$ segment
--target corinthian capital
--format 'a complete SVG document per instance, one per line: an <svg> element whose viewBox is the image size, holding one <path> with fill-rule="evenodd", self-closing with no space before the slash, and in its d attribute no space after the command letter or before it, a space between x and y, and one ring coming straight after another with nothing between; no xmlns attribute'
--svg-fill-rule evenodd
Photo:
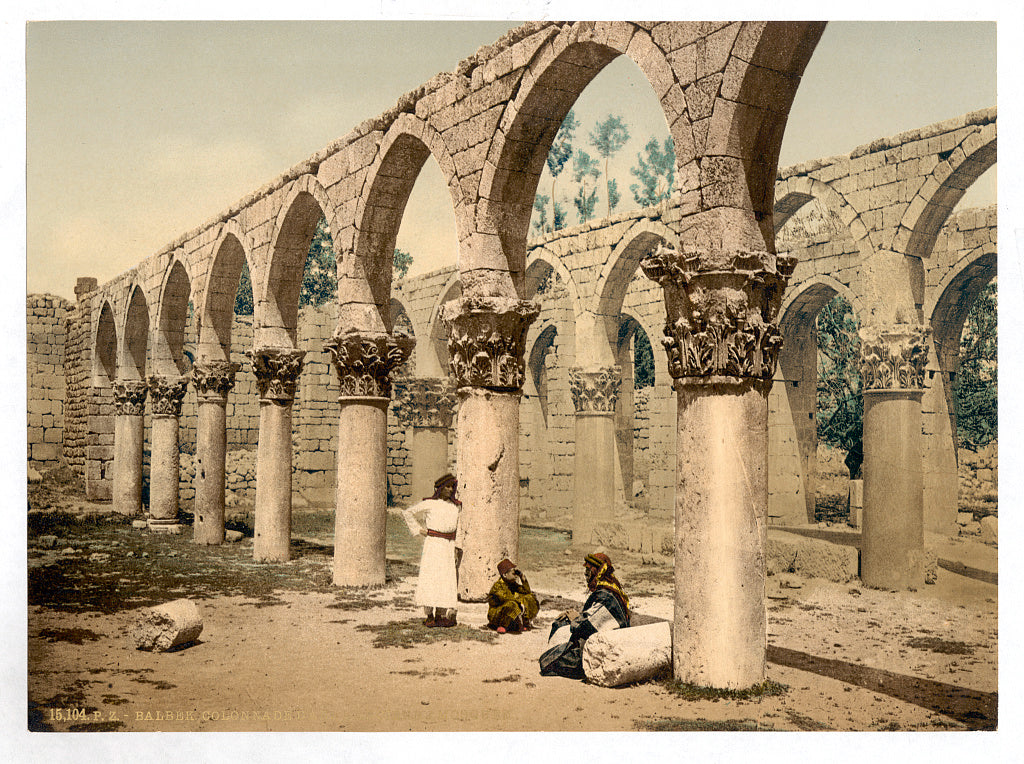
<svg viewBox="0 0 1024 764"><path fill-rule="evenodd" d="M151 396L152 410L154 415L163 415L180 416L183 400L186 392L188 376L174 376L150 375L147 379Z"/></svg>
<svg viewBox="0 0 1024 764"><path fill-rule="evenodd" d="M667 317L663 342L668 356L670 374L674 378L729 377L771 380L783 339L777 327L777 318L786 285L796 263L795 258L758 251L676 251L660 245L658 249L640 262L646 276L664 287Z"/></svg>
<svg viewBox="0 0 1024 764"><path fill-rule="evenodd" d="M578 367L569 367L569 382L576 413L614 413L621 380L621 370L619 366L612 366L585 370Z"/></svg>
<svg viewBox="0 0 1024 764"><path fill-rule="evenodd" d="M442 310L442 319L449 333L448 346L451 372L458 387L469 386L483 387L501 390L520 390L524 381L524 355L526 330L539 313L540 307L537 303L504 297L462 297L445 304Z"/></svg>
<svg viewBox="0 0 1024 764"><path fill-rule="evenodd" d="M394 412L401 422L417 427L447 428L451 426L456 400L451 384L445 379L421 378L410 378L395 382L395 397Z"/></svg>
<svg viewBox="0 0 1024 764"><path fill-rule="evenodd" d="M863 391L880 390L920 390L924 388L924 373L928 355L928 338L930 331L926 326L911 324L899 324L883 327L866 326L860 330L862 386Z"/></svg>
<svg viewBox="0 0 1024 764"><path fill-rule="evenodd" d="M340 380L340 398L355 397L369 397L390 398L392 387L390 372L408 359L415 345L415 339L406 336L377 333L348 332L334 337L324 346L329 350Z"/></svg>
<svg viewBox="0 0 1024 764"><path fill-rule="evenodd" d="M149 388L146 382L142 380L115 380L112 384L114 396L115 415L127 415L140 416L144 414L145 402Z"/></svg>
<svg viewBox="0 0 1024 764"><path fill-rule="evenodd" d="M205 401L225 401L235 382L235 376L240 367L238 363L214 360L197 360L191 368L191 380L200 400Z"/></svg>
<svg viewBox="0 0 1024 764"><path fill-rule="evenodd" d="M259 396L262 401L278 401L289 402L294 400L297 382L302 369L305 351L286 347L261 347L246 352L252 363L253 372L256 377Z"/></svg>

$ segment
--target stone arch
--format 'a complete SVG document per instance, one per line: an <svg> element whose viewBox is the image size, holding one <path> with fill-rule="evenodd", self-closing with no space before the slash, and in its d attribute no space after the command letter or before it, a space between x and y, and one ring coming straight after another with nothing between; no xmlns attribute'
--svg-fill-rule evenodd
<svg viewBox="0 0 1024 764"><path fill-rule="evenodd" d="M697 80L686 92L686 106L695 124L704 116L709 116L705 149L700 151L700 131L693 130L698 155L702 157L700 187L702 209L727 208L752 211L767 250L774 251L774 190L782 140L791 105L804 70L825 28L825 22L744 22L715 31L715 44L707 46L708 57L698 64ZM720 50L728 50L720 64L716 59L722 56ZM703 103L712 103L709 114Z"/></svg>
<svg viewBox="0 0 1024 764"><path fill-rule="evenodd" d="M148 303L143 289L137 282L129 288L129 296L121 334L122 342L119 354L118 369L118 378L138 381L145 379L150 318Z"/></svg>
<svg viewBox="0 0 1024 764"><path fill-rule="evenodd" d="M155 373L171 376L184 374L188 369L184 351L185 330L189 315L189 305L191 294L191 282L181 252L176 252L167 268L158 303L157 330L154 336L152 359Z"/></svg>
<svg viewBox="0 0 1024 764"><path fill-rule="evenodd" d="M621 370L620 389L615 408L616 486L616 496L625 504L633 504L635 499L633 486L639 478L645 489L643 493L645 497L649 494L649 477L648 470L641 469L638 474L637 467L635 433L636 427L635 380L636 376L634 344L637 334L642 333L650 342L650 335L639 318L627 313L620 313L615 352L615 361Z"/></svg>
<svg viewBox="0 0 1024 764"><path fill-rule="evenodd" d="M641 259L652 251L659 243L679 248L679 237L667 226L659 221L645 219L638 221L627 230L613 250L611 255L603 266L597 279L594 295L595 300L594 309L598 315L617 317L621 310L629 285L637 271Z"/></svg>
<svg viewBox="0 0 1024 764"><path fill-rule="evenodd" d="M558 255L545 247L541 246L531 250L529 259L525 274L523 299L533 299L537 289L544 277L546 270L558 275L569 294L572 313L574 319L578 319L584 309L583 301L580 295L578 287L572 274Z"/></svg>
<svg viewBox="0 0 1024 764"><path fill-rule="evenodd" d="M96 350L93 354L92 385L99 387L109 387L117 375L117 360L118 336L113 312L109 300L104 300L99 315L93 346Z"/></svg>
<svg viewBox="0 0 1024 764"><path fill-rule="evenodd" d="M939 358L940 368L946 371L955 372L955 359L958 354L963 327L970 308L977 296L997 274L997 254L995 242L987 242L961 257L936 288L934 301L926 312L933 333L932 337ZM953 362L948 365L944 356Z"/></svg>
<svg viewBox="0 0 1024 764"><path fill-rule="evenodd" d="M285 197L276 220L270 246L270 258L258 289L258 298L254 293L257 328L255 332L257 346L295 347L297 338L298 305L304 268L310 245L320 218L325 217L332 232L337 230L333 208L324 189L313 176L305 175L293 182Z"/></svg>
<svg viewBox="0 0 1024 764"><path fill-rule="evenodd" d="M668 90L675 80L664 54L653 42L648 31L629 22L579 22L565 26L540 47L526 68L518 92L502 113L480 185L480 202L475 229L489 237L499 237L500 248L493 239L473 253L480 260L472 266L509 270L513 274L521 273L525 267L526 243L535 193L554 136L569 110L597 74L619 55L628 55L646 77L661 104L671 132L675 121L687 118L667 106Z"/></svg>
<svg viewBox="0 0 1024 764"><path fill-rule="evenodd" d="M234 319L234 305L244 263L249 263L250 274L255 271L251 261L252 244L235 219L231 219L223 226L213 249L212 265L209 269L199 314L199 356L207 360L230 361L232 324Z"/></svg>
<svg viewBox="0 0 1024 764"><path fill-rule="evenodd" d="M454 270L432 306L427 326L426 341L421 353L418 346L416 355L418 376L443 376L448 374L448 334L441 318L441 310L445 303L459 298L463 294L459 271Z"/></svg>
<svg viewBox="0 0 1024 764"><path fill-rule="evenodd" d="M794 215L805 205L815 199L821 201L827 208L836 212L843 224L847 226L861 253L867 256L876 249L869 230L862 220L858 211L848 201L843 194L830 185L814 178L804 176L787 178L776 185L774 208L774 233L777 234Z"/></svg>
<svg viewBox="0 0 1024 764"><path fill-rule="evenodd" d="M558 330L554 323L547 323L540 330L528 353L527 360L528 376L533 385L541 414L544 427L546 428L550 414L549 409L550 405L545 366L545 357L553 345Z"/></svg>
<svg viewBox="0 0 1024 764"><path fill-rule="evenodd" d="M817 439L816 425L817 407L817 335L815 319L820 309L838 294L850 303L856 315L859 305L853 291L831 276L819 275L800 284L788 296L780 311L780 329L785 339L779 357L774 383L769 395L769 515L779 524L796 525L814 522L816 505Z"/></svg>
<svg viewBox="0 0 1024 764"><path fill-rule="evenodd" d="M940 160L930 175L921 186L905 212L899 226L895 246L898 251L924 259L930 256L940 230L956 205L970 186L996 162L996 126L994 122L968 134L948 156L940 155Z"/></svg>
<svg viewBox="0 0 1024 764"><path fill-rule="evenodd" d="M361 273L367 280L373 300L381 311L384 324L390 331L391 323L388 312L393 267L393 254L404 210L419 174L428 157L434 156L448 185L456 221L456 231L460 241L467 229L461 191L451 156L436 130L412 114L402 113L391 125L380 144L375 162L369 169L363 192L356 208L356 229L354 251L356 262L355 273Z"/></svg>

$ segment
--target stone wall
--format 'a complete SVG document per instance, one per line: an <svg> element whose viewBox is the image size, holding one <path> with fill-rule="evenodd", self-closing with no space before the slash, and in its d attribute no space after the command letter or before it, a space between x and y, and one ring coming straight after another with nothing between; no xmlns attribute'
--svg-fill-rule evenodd
<svg viewBox="0 0 1024 764"><path fill-rule="evenodd" d="M62 445L64 437L64 402L67 384L64 367L66 336L66 319L76 306L61 297L45 294L27 296L27 456L30 466L42 470L59 466L62 461ZM74 352L80 352L81 337L76 335ZM80 450L81 444L76 442L76 447Z"/></svg>

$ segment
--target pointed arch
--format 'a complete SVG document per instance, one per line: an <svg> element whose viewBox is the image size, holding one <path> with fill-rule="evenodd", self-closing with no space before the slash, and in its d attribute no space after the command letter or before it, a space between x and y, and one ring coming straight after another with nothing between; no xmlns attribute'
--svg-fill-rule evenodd
<svg viewBox="0 0 1024 764"><path fill-rule="evenodd" d="M113 312L109 300L104 300L98 317L93 344L94 349L93 358L92 381L93 386L102 387L109 387L117 376L117 365L118 335Z"/></svg>
<svg viewBox="0 0 1024 764"><path fill-rule="evenodd" d="M158 303L157 330L154 336L152 359L155 373L170 375L180 375L186 372L189 365L186 361L184 353L185 327L189 317L189 309L191 294L191 280L181 252L176 252L172 257L165 274Z"/></svg>
<svg viewBox="0 0 1024 764"><path fill-rule="evenodd" d="M314 176L304 175L292 183L284 198L276 220L270 246L270 258L257 292L255 311L257 344L282 347L294 347L297 340L298 305L304 269L310 246L320 218L325 217L331 230L337 230L333 208L325 191Z"/></svg>
<svg viewBox="0 0 1024 764"><path fill-rule="evenodd" d="M129 295L121 333L122 343L119 351L118 370L118 378L129 380L145 380L150 320L149 307L143 288L137 283L133 283L129 289Z"/></svg>
<svg viewBox="0 0 1024 764"><path fill-rule="evenodd" d="M213 249L212 264L209 269L199 312L198 356L206 360L226 361L230 359L232 325L234 318L234 308L243 266L248 264L250 274L255 272L252 256L252 242L234 218L223 224Z"/></svg>
<svg viewBox="0 0 1024 764"><path fill-rule="evenodd" d="M462 296L461 275L457 269L453 269L444 287L439 293L432 306L427 326L426 344L421 353L417 350L417 375L425 377L432 376L445 376L448 372L448 351L447 346L448 338L447 331L440 317L443 305Z"/></svg>
<svg viewBox="0 0 1024 764"><path fill-rule="evenodd" d="M842 193L829 184L808 176L792 176L776 184L775 190L774 215L774 235L778 234L789 220L804 206L814 200L820 201L826 208L835 212L841 221L848 229L863 256L868 256L877 249L870 231L861 218L860 213L846 198Z"/></svg>

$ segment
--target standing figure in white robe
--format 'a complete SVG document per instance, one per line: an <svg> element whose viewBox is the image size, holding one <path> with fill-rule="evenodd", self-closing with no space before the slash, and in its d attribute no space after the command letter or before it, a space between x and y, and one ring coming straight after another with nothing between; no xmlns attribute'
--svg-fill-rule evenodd
<svg viewBox="0 0 1024 764"><path fill-rule="evenodd" d="M404 510L402 514L411 532L415 535L425 536L420 565L419 579L414 601L425 609L424 625L430 627L451 627L456 625L457 597L457 563L462 551L457 541L461 503L456 499L457 481L454 475L447 474L435 481L434 495ZM425 525L419 518L425 514Z"/></svg>

